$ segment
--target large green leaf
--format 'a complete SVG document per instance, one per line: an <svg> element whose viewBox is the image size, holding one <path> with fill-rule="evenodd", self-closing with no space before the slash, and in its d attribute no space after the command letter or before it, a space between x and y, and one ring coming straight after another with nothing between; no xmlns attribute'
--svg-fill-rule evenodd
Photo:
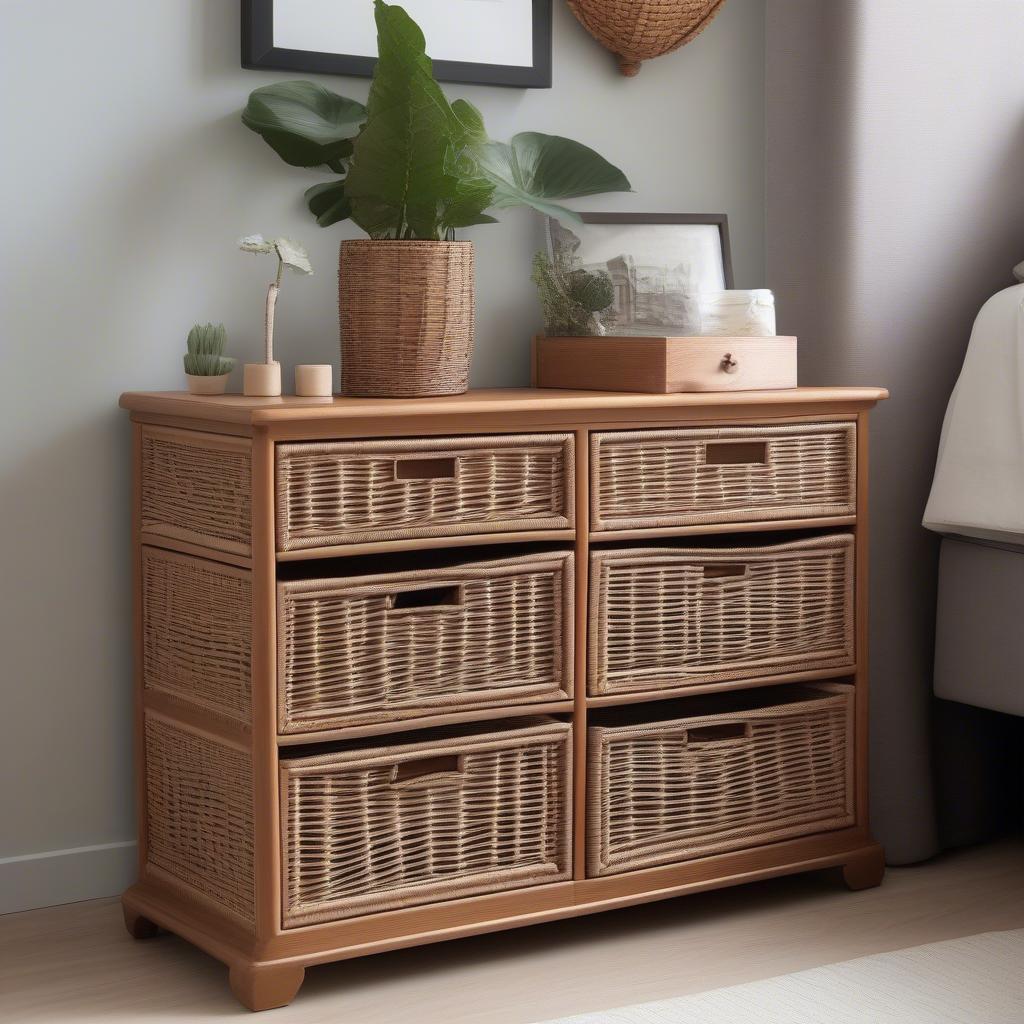
<svg viewBox="0 0 1024 1024"><path fill-rule="evenodd" d="M494 206L501 207L527 205L556 218L578 220L578 215L551 200L563 199L616 191L631 191L630 183L621 171L587 146L566 138L532 132L516 134L510 143L489 142L483 152L481 170L495 185Z"/></svg>
<svg viewBox="0 0 1024 1024"><path fill-rule="evenodd" d="M451 180L452 192L442 203L438 215L443 231L477 224L497 222L484 212L493 203L494 185L481 171L480 163L488 141L482 116L472 104L462 98L451 103L450 139L445 162L445 168Z"/></svg>
<svg viewBox="0 0 1024 1024"><path fill-rule="evenodd" d="M402 8L374 0L379 56L367 104L367 124L356 140L345 191L352 205L352 219L372 237L437 238L441 230L439 212L454 193L455 183L446 168L455 116L433 76L422 32Z"/></svg>
<svg viewBox="0 0 1024 1024"><path fill-rule="evenodd" d="M345 179L313 185L304 194L308 207L321 227L326 227L349 218L351 214L351 206L345 191Z"/></svg>
<svg viewBox="0 0 1024 1024"><path fill-rule="evenodd" d="M290 81L261 87L253 91L242 114L242 123L258 134L290 165L304 167L326 166L338 172L344 171L343 161L352 154L352 140L366 119L366 109L358 102L341 96L315 83L304 81Z"/></svg>

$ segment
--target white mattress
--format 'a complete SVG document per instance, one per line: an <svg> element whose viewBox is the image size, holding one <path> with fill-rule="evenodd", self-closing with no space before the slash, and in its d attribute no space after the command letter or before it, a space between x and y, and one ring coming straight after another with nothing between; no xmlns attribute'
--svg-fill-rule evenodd
<svg viewBox="0 0 1024 1024"><path fill-rule="evenodd" d="M940 532L1021 544L1024 540L1024 374L1024 283L997 292L982 308L976 319L961 373L947 408L932 488L923 519L925 527Z"/></svg>

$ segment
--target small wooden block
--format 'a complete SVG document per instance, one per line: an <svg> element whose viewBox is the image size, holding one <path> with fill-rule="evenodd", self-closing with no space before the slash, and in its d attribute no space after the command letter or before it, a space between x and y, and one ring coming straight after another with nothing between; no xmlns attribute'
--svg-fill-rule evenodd
<svg viewBox="0 0 1024 1024"><path fill-rule="evenodd" d="M797 337L550 337L534 337L532 366L534 387L665 394L691 392L729 392L755 390L790 389L797 387Z"/></svg>

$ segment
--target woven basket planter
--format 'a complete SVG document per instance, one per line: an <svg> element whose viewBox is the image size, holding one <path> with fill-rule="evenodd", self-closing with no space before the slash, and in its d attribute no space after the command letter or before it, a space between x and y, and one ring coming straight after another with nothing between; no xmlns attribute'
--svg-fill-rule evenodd
<svg viewBox="0 0 1024 1024"><path fill-rule="evenodd" d="M587 779L588 783L587 846L588 875L593 877L670 863L847 827L853 824L853 688L830 684L675 701L662 715L637 707L613 714L608 724L588 729Z"/></svg>
<svg viewBox="0 0 1024 1024"><path fill-rule="evenodd" d="M394 398L423 397L462 394L468 389L470 360L474 335L474 250L471 242L363 240L342 241L339 254L339 313L341 337L341 389L343 395Z"/></svg>
<svg viewBox="0 0 1024 1024"><path fill-rule="evenodd" d="M717 13L724 0L613 0L568 0L570 8L589 33L615 55L623 75L630 77L638 74L642 61L668 53L691 41L707 26Z"/></svg>

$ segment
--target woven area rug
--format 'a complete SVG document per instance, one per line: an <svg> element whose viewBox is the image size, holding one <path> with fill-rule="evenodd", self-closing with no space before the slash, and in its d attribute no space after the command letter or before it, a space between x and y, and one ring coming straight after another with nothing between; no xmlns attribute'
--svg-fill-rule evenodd
<svg viewBox="0 0 1024 1024"><path fill-rule="evenodd" d="M779 977L668 1000L566 1018L546 1024L951 1024L1021 1024L1024 1020L1024 929L988 933L870 956Z"/></svg>

